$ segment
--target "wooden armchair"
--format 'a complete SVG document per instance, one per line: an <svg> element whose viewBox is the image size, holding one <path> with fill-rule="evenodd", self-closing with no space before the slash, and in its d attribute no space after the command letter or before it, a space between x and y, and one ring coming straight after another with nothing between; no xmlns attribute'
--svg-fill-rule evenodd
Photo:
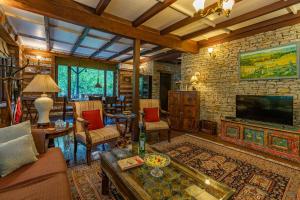
<svg viewBox="0 0 300 200"><path fill-rule="evenodd" d="M104 112L103 106L101 101L83 101L79 102L73 102L74 122L74 159L76 160L77 147L77 143L79 142L86 146L86 152L87 162L89 166L91 162L91 152L92 148L100 144L116 141L120 136L120 132L115 125L108 125L103 128L94 130L88 130L89 122L82 118L82 112L85 111L96 110L100 110L100 117L105 126L104 116L107 116L113 118L115 117L111 114L108 114Z"/></svg>
<svg viewBox="0 0 300 200"><path fill-rule="evenodd" d="M171 135L170 123L169 114L168 112L161 109L159 99L140 99L140 123L144 123L143 124L145 128L146 134L150 134L154 132L159 132L159 137L162 131L163 132L167 132L168 134L168 141L169 143L171 139L170 133ZM144 108L159 108L158 114L160 118L160 121L156 122L146 122L144 118L145 114L144 113Z"/></svg>

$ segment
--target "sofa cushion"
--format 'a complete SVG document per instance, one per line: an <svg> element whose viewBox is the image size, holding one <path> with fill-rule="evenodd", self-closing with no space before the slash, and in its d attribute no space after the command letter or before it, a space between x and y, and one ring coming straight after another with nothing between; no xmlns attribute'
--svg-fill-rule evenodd
<svg viewBox="0 0 300 200"><path fill-rule="evenodd" d="M3 177L5 176L26 164L31 163L37 161L37 159L34 152L33 152L31 140L29 135L25 135L17 138L4 143L0 143L0 176Z"/></svg>
<svg viewBox="0 0 300 200"><path fill-rule="evenodd" d="M158 122L160 121L159 116L159 108L157 107L153 108L145 108L143 109L145 116L144 114L144 118L145 122Z"/></svg>
<svg viewBox="0 0 300 200"><path fill-rule="evenodd" d="M83 119L87 120L89 122L88 129L89 130L93 130L100 129L104 127L103 123L101 119L100 112L99 108L98 110L93 110L83 111L82 114Z"/></svg>
<svg viewBox="0 0 300 200"><path fill-rule="evenodd" d="M31 183L38 182L48 177L58 173L66 173L67 167L62 153L59 148L50 148L47 153L40 155L38 161L31 164L26 165L22 167L10 174L5 177L0 178L0 193L6 190L22 186L27 185Z"/></svg>
<svg viewBox="0 0 300 200"><path fill-rule="evenodd" d="M165 130L169 129L169 126L167 122L165 121L161 121L157 122L146 122L145 125L146 127L146 131L152 131L161 130Z"/></svg>
<svg viewBox="0 0 300 200"><path fill-rule="evenodd" d="M30 121L28 121L15 125L3 128L0 128L0 143L4 143L8 141L12 140L25 135L30 135L31 145L32 143L32 148L35 153L35 155L38 155L38 153L33 139L31 133L31 125Z"/></svg>
<svg viewBox="0 0 300 200"><path fill-rule="evenodd" d="M107 126L103 127L105 128L89 131L90 137L91 135L92 142L93 144L98 143L100 143L104 141L116 138L120 136L120 134L115 125L111 125ZM76 133L76 137L82 142L85 144L86 144L86 136L85 132L78 132L80 133Z"/></svg>

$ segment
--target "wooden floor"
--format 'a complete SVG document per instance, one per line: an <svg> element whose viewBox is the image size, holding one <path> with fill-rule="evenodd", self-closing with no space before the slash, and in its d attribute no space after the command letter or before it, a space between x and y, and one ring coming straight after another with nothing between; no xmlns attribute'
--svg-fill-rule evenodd
<svg viewBox="0 0 300 200"><path fill-rule="evenodd" d="M300 163L299 163L285 159L262 152L251 149L234 144L221 140L218 136L210 135L204 133L198 132L200 133L187 133L189 134L202 138L228 146L232 147L245 151L261 156L271 159L291 165L296 167L300 167ZM178 136L186 134L186 133L182 132L172 131L171 137L173 138ZM162 136L162 139L166 139L166 136Z"/></svg>

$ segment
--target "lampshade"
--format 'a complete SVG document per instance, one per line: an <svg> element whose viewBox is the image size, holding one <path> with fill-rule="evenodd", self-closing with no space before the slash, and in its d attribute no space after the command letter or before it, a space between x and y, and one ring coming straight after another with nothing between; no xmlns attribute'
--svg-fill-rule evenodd
<svg viewBox="0 0 300 200"><path fill-rule="evenodd" d="M204 10L205 4L205 0L194 0L193 5L196 11L198 12L200 10Z"/></svg>
<svg viewBox="0 0 300 200"><path fill-rule="evenodd" d="M234 6L235 2L234 0L226 0L228 1L223 1L223 9L226 10L232 10L233 6Z"/></svg>
<svg viewBox="0 0 300 200"><path fill-rule="evenodd" d="M197 83L198 81L198 79L196 75L193 75L191 78L190 82L193 83Z"/></svg>
<svg viewBox="0 0 300 200"><path fill-rule="evenodd" d="M27 86L23 91L24 92L36 92L49 93L53 93L58 92L61 90L55 82L50 75L46 75L38 74L40 75L36 75L34 78Z"/></svg>

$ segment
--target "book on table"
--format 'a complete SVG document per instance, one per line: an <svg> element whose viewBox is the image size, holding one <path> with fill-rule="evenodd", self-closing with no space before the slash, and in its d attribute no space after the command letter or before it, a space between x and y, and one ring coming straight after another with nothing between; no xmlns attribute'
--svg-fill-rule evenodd
<svg viewBox="0 0 300 200"><path fill-rule="evenodd" d="M132 156L134 157L130 157L125 159L120 160L117 162L122 171L130 169L136 167L140 166L144 164L144 161L141 157L137 156Z"/></svg>

